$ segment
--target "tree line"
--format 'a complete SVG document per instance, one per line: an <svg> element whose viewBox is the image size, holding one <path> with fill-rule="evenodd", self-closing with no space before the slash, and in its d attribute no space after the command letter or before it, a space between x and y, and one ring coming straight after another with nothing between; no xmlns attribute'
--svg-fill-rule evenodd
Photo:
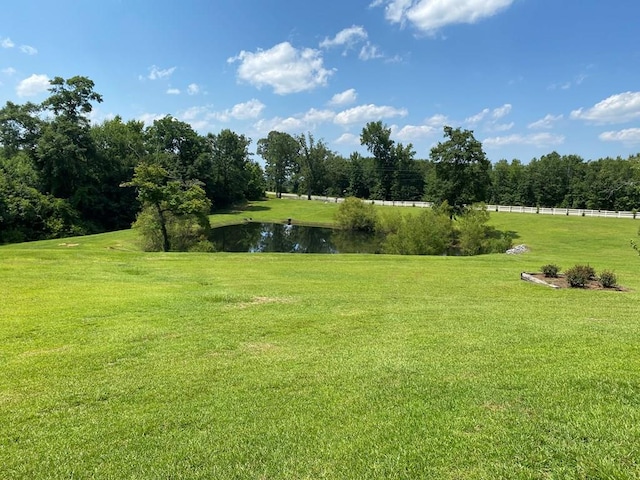
<svg viewBox="0 0 640 480"><path fill-rule="evenodd" d="M264 168L251 156L251 139L228 129L215 133L199 134L188 124L170 116L156 120L149 127L136 120L125 121L119 116L93 125L89 119L94 104L102 102L102 96L94 90L94 82L87 77L77 76L67 79L57 77L50 81L49 97L39 104L7 102L0 112L0 243L43 239L129 228L135 220L158 234L154 241L164 249L178 248L169 244L170 230L185 240L194 222L206 228L204 217L217 209L263 197L266 189L303 195L353 196L365 199L446 201L455 211L476 202L516 205L622 210L635 210L640 204L640 155L586 161L575 155L561 155L555 152L527 162L502 160L492 165L472 131L445 126L443 140L433 147L428 159L418 159L411 144L396 143L391 137L391 129L381 122L370 122L361 130L360 141L370 156L353 153L347 158L329 149L325 142L309 133L296 135L275 131L256 141L256 152L263 160Z"/></svg>

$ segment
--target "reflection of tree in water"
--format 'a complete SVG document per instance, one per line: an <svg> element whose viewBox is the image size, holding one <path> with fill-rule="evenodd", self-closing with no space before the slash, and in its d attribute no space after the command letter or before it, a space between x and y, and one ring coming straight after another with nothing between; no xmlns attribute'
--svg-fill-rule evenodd
<svg viewBox="0 0 640 480"><path fill-rule="evenodd" d="M380 241L369 235L359 233L338 231L328 228L294 225L259 223L247 223L239 225L234 225L212 229L210 240L214 243L216 251L239 252L279 252L302 253L378 253L380 249Z"/></svg>

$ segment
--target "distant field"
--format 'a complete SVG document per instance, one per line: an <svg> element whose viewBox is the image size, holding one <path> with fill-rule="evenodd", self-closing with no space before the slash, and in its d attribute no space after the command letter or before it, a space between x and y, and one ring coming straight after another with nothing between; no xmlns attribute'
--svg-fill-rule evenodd
<svg viewBox="0 0 640 480"><path fill-rule="evenodd" d="M258 478L408 478L461 479L640 478L640 257L628 246L640 223L634 220L491 213L491 223L499 229L513 231L532 251L522 256L434 257L358 255L141 253L131 231L0 247L0 478ZM615 271L628 292L555 290L519 281L520 271L536 271L549 262L568 268L577 262ZM212 216L214 225L244 219L331 223L336 204L273 199L252 204L249 209Z"/></svg>

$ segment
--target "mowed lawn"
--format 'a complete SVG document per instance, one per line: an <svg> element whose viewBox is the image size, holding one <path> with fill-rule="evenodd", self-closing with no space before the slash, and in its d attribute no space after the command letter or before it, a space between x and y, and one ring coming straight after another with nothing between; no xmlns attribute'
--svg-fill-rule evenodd
<svg viewBox="0 0 640 480"><path fill-rule="evenodd" d="M144 253L137 251L132 231L0 247L0 479L101 478L304 479L332 478L537 479L640 479L640 257L628 246L640 223L632 220L492 213L492 225L515 233L532 251L521 256L433 257L358 255ZM520 271L536 271L549 262L567 268L578 262L615 271L628 292L549 289L520 281ZM211 217L215 224L241 218L332 222L336 204L276 199L252 204L248 210Z"/></svg>

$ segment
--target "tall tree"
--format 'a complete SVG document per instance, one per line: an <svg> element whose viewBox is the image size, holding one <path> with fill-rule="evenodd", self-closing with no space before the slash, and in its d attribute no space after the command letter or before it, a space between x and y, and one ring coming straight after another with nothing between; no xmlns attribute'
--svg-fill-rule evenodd
<svg viewBox="0 0 640 480"><path fill-rule="evenodd" d="M318 194L322 193L319 186L325 173L325 166L331 152L322 140L316 141L311 133L307 133L307 135L301 134L296 137L299 145L299 157L300 173L302 178L302 182L305 187L308 200L311 200L312 194Z"/></svg>
<svg viewBox="0 0 640 480"><path fill-rule="evenodd" d="M43 103L43 107L50 110L54 115L53 120L46 124L38 141L36 154L37 164L42 174L45 192L60 198L71 199L72 203L76 203L75 195L90 176L91 163L95 155L94 144L90 134L89 121L86 115L92 111L92 102L102 102L102 97L93 91L94 83L86 77L75 76L67 80L57 77L50 81L51 86L49 90L51 94Z"/></svg>
<svg viewBox="0 0 640 480"><path fill-rule="evenodd" d="M277 197L280 198L285 186L286 182L290 180L292 172L296 165L299 152L299 145L295 138L287 133L275 131L271 131L266 138L260 139L257 143L257 153L265 159L267 181L270 187L274 188Z"/></svg>
<svg viewBox="0 0 640 480"><path fill-rule="evenodd" d="M482 148L482 144L474 138L472 131L444 126L444 137L448 139L432 148L430 158L434 162L440 200L446 200L456 213L460 213L465 205L487 201L490 182L490 174L491 164Z"/></svg>
<svg viewBox="0 0 640 480"><path fill-rule="evenodd" d="M375 160L381 195L384 200L391 200L392 188L397 168L397 157L394 151L394 142L390 139L391 129L384 126L380 120L376 122L370 122L364 127L360 136L360 141L373 155Z"/></svg>
<svg viewBox="0 0 640 480"><path fill-rule="evenodd" d="M217 135L210 134L206 137L211 151L214 174L214 204L219 205L227 205L244 199L250 178L249 164L250 160L249 146L252 140L225 128Z"/></svg>

